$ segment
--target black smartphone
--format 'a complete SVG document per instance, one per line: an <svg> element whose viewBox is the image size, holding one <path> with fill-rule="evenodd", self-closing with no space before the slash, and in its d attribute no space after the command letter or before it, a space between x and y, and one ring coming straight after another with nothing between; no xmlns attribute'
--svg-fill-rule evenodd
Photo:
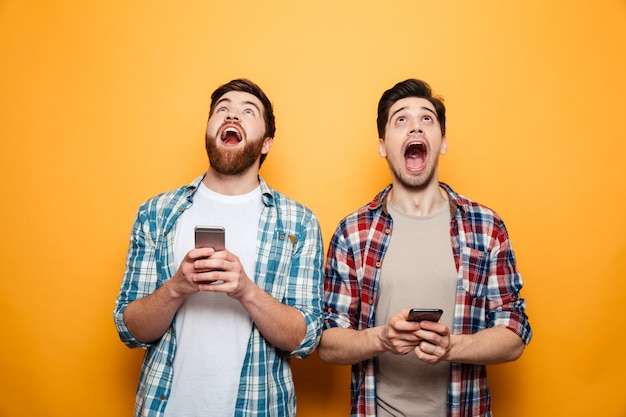
<svg viewBox="0 0 626 417"><path fill-rule="evenodd" d="M196 226L194 230L195 238L195 248L206 247L210 247L215 249L215 251L220 251L225 249L225 231L224 227L218 226Z"/></svg>
<svg viewBox="0 0 626 417"><path fill-rule="evenodd" d="M412 308L409 312L408 316L407 321L416 321L418 322L423 321L427 321L438 322L441 317L443 313L443 309L432 309L416 308Z"/></svg>

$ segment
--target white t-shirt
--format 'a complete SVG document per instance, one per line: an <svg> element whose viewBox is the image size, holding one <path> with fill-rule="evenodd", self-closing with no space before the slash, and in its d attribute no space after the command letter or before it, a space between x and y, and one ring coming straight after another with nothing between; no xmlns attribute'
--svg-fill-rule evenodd
<svg viewBox="0 0 626 417"><path fill-rule="evenodd" d="M224 293L210 293L200 292L188 298L180 307L174 320L176 335L176 352L173 365L173 382L172 389L165 411L165 417L233 416L236 402L242 366L246 355L252 324L250 317L241 304ZM248 276L254 281L258 227L263 206L260 187L245 195L228 196L215 193L201 184L194 197L194 203L180 218L176 236L174 253L177 266L181 263L186 253L194 247L194 227L198 225L224 226L226 248L239 257Z"/></svg>

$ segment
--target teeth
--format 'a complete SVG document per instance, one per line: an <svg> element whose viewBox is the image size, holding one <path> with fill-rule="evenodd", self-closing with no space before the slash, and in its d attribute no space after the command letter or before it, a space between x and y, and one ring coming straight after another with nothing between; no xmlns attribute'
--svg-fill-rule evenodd
<svg viewBox="0 0 626 417"><path fill-rule="evenodd" d="M419 155L423 155L425 156L427 152L427 148L425 143L421 141L412 141L414 142L409 142L406 146L404 150L404 154L405 158L418 156Z"/></svg>
<svg viewBox="0 0 626 417"><path fill-rule="evenodd" d="M409 149L413 147L417 147L420 149L424 149L425 147L424 143L419 141L414 141L416 142L411 142L407 144L405 149L408 151Z"/></svg>
<svg viewBox="0 0 626 417"><path fill-rule="evenodd" d="M235 133L239 140L241 140L241 136L238 130L234 128L230 127L224 130L222 134L222 140L225 139L226 135L229 133Z"/></svg>

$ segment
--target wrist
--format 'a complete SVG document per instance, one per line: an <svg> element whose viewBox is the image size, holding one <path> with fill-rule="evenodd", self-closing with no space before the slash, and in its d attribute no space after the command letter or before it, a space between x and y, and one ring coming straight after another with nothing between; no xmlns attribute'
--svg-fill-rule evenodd
<svg viewBox="0 0 626 417"><path fill-rule="evenodd" d="M184 282L185 279L180 271L177 271L172 277L163 284L162 288L167 294L168 298L174 301L180 300L184 299L185 295L178 283L180 282Z"/></svg>
<svg viewBox="0 0 626 417"><path fill-rule="evenodd" d="M455 362L463 362L464 353L468 347L471 342L471 337L468 335L454 334L450 334L450 347L444 358L446 361Z"/></svg>
<svg viewBox="0 0 626 417"><path fill-rule="evenodd" d="M374 356L376 356L389 351L392 350L392 346L390 342L387 334L387 330L386 326L382 325L366 330L373 332L375 337L374 338L373 348L374 350Z"/></svg>
<svg viewBox="0 0 626 417"><path fill-rule="evenodd" d="M229 295L233 298L237 300L244 305L251 303L259 302L262 298L257 293L257 291L264 291L252 281L246 278L245 284Z"/></svg>

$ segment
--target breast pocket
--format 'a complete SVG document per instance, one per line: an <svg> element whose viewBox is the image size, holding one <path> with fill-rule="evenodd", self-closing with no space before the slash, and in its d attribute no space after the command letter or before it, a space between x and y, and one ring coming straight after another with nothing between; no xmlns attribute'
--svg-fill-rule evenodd
<svg viewBox="0 0 626 417"><path fill-rule="evenodd" d="M463 289L470 298L486 300L488 290L489 268L489 258L487 253L465 246L462 250L462 260L461 267L462 283Z"/></svg>
<svg viewBox="0 0 626 417"><path fill-rule="evenodd" d="M257 284L263 288L275 298L279 300L283 300L287 278L289 277L292 266L292 259L294 252L294 240L286 232L279 230L275 230L273 240L259 251L259 258Z"/></svg>

